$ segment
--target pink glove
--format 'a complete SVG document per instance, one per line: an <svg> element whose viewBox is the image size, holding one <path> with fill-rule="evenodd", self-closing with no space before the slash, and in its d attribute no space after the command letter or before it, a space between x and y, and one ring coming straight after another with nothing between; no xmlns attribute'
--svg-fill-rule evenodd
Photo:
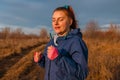
<svg viewBox="0 0 120 80"><path fill-rule="evenodd" d="M36 62L36 63L41 59L42 55L41 53L35 52L34 55L34 62Z"/></svg>
<svg viewBox="0 0 120 80"><path fill-rule="evenodd" d="M49 46L48 49L47 53L47 57L51 60L53 60L58 56L58 52L57 48L56 48L53 46Z"/></svg>

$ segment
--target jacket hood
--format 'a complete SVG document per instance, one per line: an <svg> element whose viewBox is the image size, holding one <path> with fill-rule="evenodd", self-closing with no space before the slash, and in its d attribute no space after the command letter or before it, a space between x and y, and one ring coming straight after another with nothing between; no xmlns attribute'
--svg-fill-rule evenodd
<svg viewBox="0 0 120 80"><path fill-rule="evenodd" d="M78 29L72 29L68 34L68 35L65 36L68 37L78 36L82 38L82 33L80 32L80 28L76 28Z"/></svg>
<svg viewBox="0 0 120 80"><path fill-rule="evenodd" d="M59 40L64 40L70 38L74 37L72 36L77 36L81 38L82 38L82 33L80 32L80 28L76 28L78 29L72 29L66 36L60 37L58 35L54 35L54 43L57 47L57 45L56 41Z"/></svg>

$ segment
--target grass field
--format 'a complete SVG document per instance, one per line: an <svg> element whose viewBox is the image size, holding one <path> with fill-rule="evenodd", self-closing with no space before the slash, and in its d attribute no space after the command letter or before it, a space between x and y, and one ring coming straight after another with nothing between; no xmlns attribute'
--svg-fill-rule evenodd
<svg viewBox="0 0 120 80"><path fill-rule="evenodd" d="M36 39L1 39L0 42L0 80L43 80L44 78L44 69L38 66L38 64L34 63L33 60L33 53L36 51L43 51L45 47L46 43L50 40ZM113 37L111 38L91 38L83 37L83 38L87 45L89 50L89 57L88 62L89 70L89 74L87 78L87 80L120 80L120 41L117 37L117 39Z"/></svg>

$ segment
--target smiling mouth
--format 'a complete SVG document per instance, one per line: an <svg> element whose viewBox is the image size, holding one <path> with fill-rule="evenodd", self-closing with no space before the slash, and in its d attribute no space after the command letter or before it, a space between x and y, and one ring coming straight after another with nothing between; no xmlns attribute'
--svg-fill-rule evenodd
<svg viewBox="0 0 120 80"><path fill-rule="evenodd" d="M56 30L60 29L60 27L55 27Z"/></svg>

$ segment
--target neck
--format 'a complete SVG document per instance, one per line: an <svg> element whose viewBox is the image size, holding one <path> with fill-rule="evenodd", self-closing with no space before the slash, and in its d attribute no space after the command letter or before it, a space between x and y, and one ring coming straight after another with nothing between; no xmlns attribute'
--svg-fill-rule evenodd
<svg viewBox="0 0 120 80"><path fill-rule="evenodd" d="M71 30L69 30L58 34L56 34L60 37L66 36L69 32Z"/></svg>

